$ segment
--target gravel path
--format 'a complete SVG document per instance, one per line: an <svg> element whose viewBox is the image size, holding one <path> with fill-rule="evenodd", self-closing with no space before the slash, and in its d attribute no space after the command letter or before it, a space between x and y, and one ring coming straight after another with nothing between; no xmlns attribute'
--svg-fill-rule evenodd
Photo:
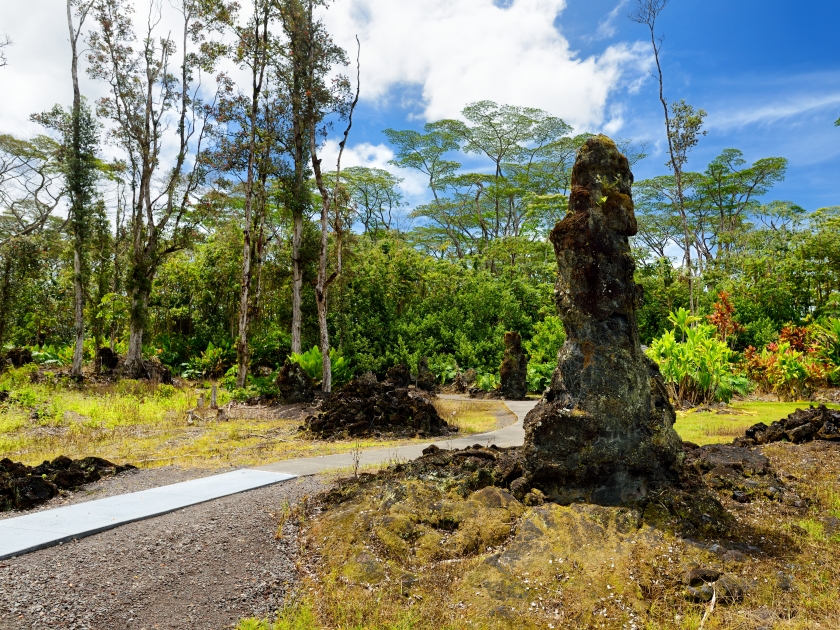
<svg viewBox="0 0 840 630"><path fill-rule="evenodd" d="M30 510L0 512L0 520L60 507L149 489L231 471L236 468L218 468L214 469L184 468L176 466L130 470L111 477L106 477L95 482L85 485L74 491L61 491L60 495Z"/></svg>
<svg viewBox="0 0 840 630"><path fill-rule="evenodd" d="M286 594L296 583L297 547L293 529L287 524L281 541L274 538L283 502L291 504L325 489L321 477L306 477L219 499L148 520L129 524L88 538L0 562L0 629L46 628L106 630L145 629L219 630L232 627L243 616L266 616L281 606ZM152 479L142 471L124 478L124 483L148 483ZM170 475L163 483L181 482ZM142 490L140 484L122 491ZM117 494L116 487L102 491Z"/></svg>

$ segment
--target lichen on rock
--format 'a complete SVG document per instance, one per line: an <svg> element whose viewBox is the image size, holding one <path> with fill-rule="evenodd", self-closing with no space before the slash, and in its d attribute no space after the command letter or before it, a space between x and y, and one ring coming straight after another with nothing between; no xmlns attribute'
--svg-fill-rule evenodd
<svg viewBox="0 0 840 630"><path fill-rule="evenodd" d="M681 440L673 428L676 417L658 368L641 350L636 314L642 297L641 287L634 283L635 266L628 240L637 230L631 191L633 177L627 160L608 137L601 135L590 138L580 149L574 166L568 215L550 232L559 268L554 297L567 334L552 381L541 403L525 417L525 470L527 482L558 503L585 501L607 505L629 504L645 496L651 489L676 480L683 458Z"/></svg>

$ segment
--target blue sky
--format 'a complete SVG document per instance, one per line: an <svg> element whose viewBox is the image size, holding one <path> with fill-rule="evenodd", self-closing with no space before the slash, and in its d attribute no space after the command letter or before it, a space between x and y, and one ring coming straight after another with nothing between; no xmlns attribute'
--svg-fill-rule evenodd
<svg viewBox="0 0 840 630"><path fill-rule="evenodd" d="M836 185L840 171L840 129L832 125L840 115L840 51L836 34L840 19L840 2L805 0L795 3L778 0L673 0L663 13L657 30L666 37L662 52L666 97L671 101L681 98L708 111L707 134L692 155L688 168L700 170L724 148L740 148L750 162L761 157L782 156L791 160L786 181L775 186L767 198L791 200L811 210L828 205L840 205L840 191ZM643 44L643 55L650 55L646 28L626 19L633 3L614 0L569 0L552 22L579 60L600 56L609 46ZM666 172L662 115L655 81L644 70L629 74L643 82L634 90L624 85L613 90L606 100L606 109L620 110L622 122L614 135L645 139L652 142L651 156L636 166L637 180ZM351 143L383 144L382 128L421 128L424 122L421 85L394 85L385 98L363 100ZM604 131L605 120L596 120L575 130Z"/></svg>
<svg viewBox="0 0 840 630"><path fill-rule="evenodd" d="M572 124L578 132L589 131L650 141L652 155L635 167L637 179L665 173L664 131L655 82L650 75L651 51L646 29L626 19L635 0L335 0L324 18L339 44L354 48L357 33L362 41L362 97L344 165L386 166L392 154L381 131L386 127L421 129L425 121L456 116L465 103L483 99L544 109ZM832 124L840 115L840 55L836 32L840 22L840 2L812 0L670 0L657 29L666 37L662 54L668 100L683 99L708 111L707 133L691 157L689 168L700 170L724 148L740 148L748 160L780 155L791 160L787 179L771 191L767 199L791 200L809 209L840 204L840 129ZM71 96L64 0L34 0L30 3L5 3L0 14L0 31L8 34L15 44L6 51L10 63L0 71L0 131L29 135L42 131L29 121L29 113L48 110L56 103L69 104ZM407 200L416 204L425 198L423 179L403 173ZM105 94L106 87L83 76L82 91L91 101ZM327 164L336 147L334 140L324 151ZM139 18L147 2L136 0Z"/></svg>

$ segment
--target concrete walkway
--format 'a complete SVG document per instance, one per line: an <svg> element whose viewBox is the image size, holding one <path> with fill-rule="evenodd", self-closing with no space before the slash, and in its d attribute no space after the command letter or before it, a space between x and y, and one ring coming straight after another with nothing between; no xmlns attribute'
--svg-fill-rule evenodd
<svg viewBox="0 0 840 630"><path fill-rule="evenodd" d="M292 479L333 469L349 468L354 465L352 452L335 455L289 460L250 469L245 469L151 489L28 514L0 521L0 560L98 533L124 524L157 516L196 504ZM488 433L435 442L441 449L463 448L476 444L504 447L522 445L524 437L523 419L538 401L505 401L506 406L518 417L517 422L505 428ZM396 460L403 461L419 457L428 443L388 449L373 449L361 452L360 465L380 464Z"/></svg>

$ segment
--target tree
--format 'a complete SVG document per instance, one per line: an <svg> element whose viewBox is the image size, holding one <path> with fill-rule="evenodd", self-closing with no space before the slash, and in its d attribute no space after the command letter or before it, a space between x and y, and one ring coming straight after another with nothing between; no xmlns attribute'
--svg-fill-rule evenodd
<svg viewBox="0 0 840 630"><path fill-rule="evenodd" d="M655 59L659 89L659 98L663 108L670 158L667 164L674 174L677 196L676 202L683 228L685 260L688 275L690 308L692 315L695 310L694 291L691 256L692 241L683 189L683 170L689 152L697 143L700 135L705 135L705 131L700 131L706 112L702 109L696 110L683 100L673 103L670 108L664 96L664 78L659 54L665 38L657 39L655 31L656 20L667 5L670 0L637 0L636 10L628 17L633 21L648 27Z"/></svg>
<svg viewBox="0 0 840 630"><path fill-rule="evenodd" d="M251 71L251 93L249 101L247 160L243 229L243 256L240 293L239 326L237 345L238 370L237 375L237 387L245 388L249 360L248 337L250 302L252 243L252 220L254 200L255 176L258 146L258 116L261 95L269 62L271 39L269 33L269 24L273 15L271 3L267 0L253 0L253 13L246 27L240 31L240 43L237 54L237 60ZM260 213L265 209L263 203ZM265 184L263 179L263 194Z"/></svg>
<svg viewBox="0 0 840 630"><path fill-rule="evenodd" d="M0 39L0 68L1 68L7 65L7 59L3 50L5 48L12 44L11 40L7 35L3 35Z"/></svg>
<svg viewBox="0 0 840 630"><path fill-rule="evenodd" d="M332 376L327 309L328 290L331 283L342 274L342 233L338 218L340 210L338 200L343 152L352 126L353 113L358 102L360 87L360 72L359 53L357 53L356 93L351 103L347 103L348 82L343 77L333 84L332 99L320 99L320 103L331 102L333 111L347 116L347 125L339 145L335 176L332 185L332 191L328 189L321 171L321 162L317 154L316 132L319 125L330 113L321 106L315 97L316 92L325 91L327 87L324 80L329 69L335 64L346 63L344 50L332 45L321 26L321 22L312 22L312 0L309 8L310 32L317 33L319 37L314 37L310 45L310 72L309 97L307 101L307 110L309 117L309 128L314 131L310 135L310 152L316 184L322 202L320 219L321 231L318 274L315 291L323 366L322 391L331 392ZM328 237L331 209L336 213L336 242L337 262L335 272L327 277Z"/></svg>
<svg viewBox="0 0 840 630"><path fill-rule="evenodd" d="M93 0L67 0L66 7L69 36L71 47L71 75L73 90L73 101L68 123L70 128L65 132L65 145L67 149L65 160L65 180L70 200L70 218L73 236L74 274L74 310L75 342L71 377L78 379L82 378L82 368L85 330L84 317L85 296L83 271L85 242L89 231L88 221L94 196L97 176L96 153L98 142L98 126L87 108L83 106L78 77L78 44L85 20L93 5ZM73 13L74 6L79 24L74 24Z"/></svg>
<svg viewBox="0 0 840 630"><path fill-rule="evenodd" d="M395 225L396 220L395 213L405 205L398 187L403 180L382 169L361 167L356 166L344 169L339 179L348 197L348 202L355 216L363 225L365 234L375 236L379 233L390 231ZM335 173L326 173L327 179L335 179Z"/></svg>
<svg viewBox="0 0 840 630"><path fill-rule="evenodd" d="M758 160L751 166L744 168L746 162L741 151L734 149L726 149L711 162L704 173L705 177L699 186L698 192L703 198L702 202L712 207L717 215L715 231L715 253L718 258L730 251L736 236L735 232L749 215L756 213L760 205L757 198L767 193L773 184L784 179L788 161L783 158L766 158Z"/></svg>
<svg viewBox="0 0 840 630"><path fill-rule="evenodd" d="M58 207L66 193L61 180L60 147L56 141L46 135L39 135L30 140L23 140L7 134L0 134L0 241L27 236L43 229L54 210Z"/></svg>
<svg viewBox="0 0 840 630"><path fill-rule="evenodd" d="M131 9L123 0L97 0L93 11L97 27L89 38L89 75L108 84L110 95L99 101L98 114L114 123L113 137L126 154L132 195L130 211L131 250L127 282L130 299L129 345L125 368L134 375L143 373L143 335L148 313L149 296L156 271L165 257L188 244L195 218L191 211L193 198L204 180L203 160L195 158L201 154L211 108L206 108L198 96L201 74L212 69L216 60L225 50L219 42L207 42L205 38L230 20L231 7L215 1L180 0L177 7L182 17L182 45L180 77L174 75L171 68L176 50L176 43L168 37L157 38L157 28L161 25L160 7L152 5L152 14L139 45L132 26ZM170 168L164 168L162 150L174 122L174 141L178 152Z"/></svg>

